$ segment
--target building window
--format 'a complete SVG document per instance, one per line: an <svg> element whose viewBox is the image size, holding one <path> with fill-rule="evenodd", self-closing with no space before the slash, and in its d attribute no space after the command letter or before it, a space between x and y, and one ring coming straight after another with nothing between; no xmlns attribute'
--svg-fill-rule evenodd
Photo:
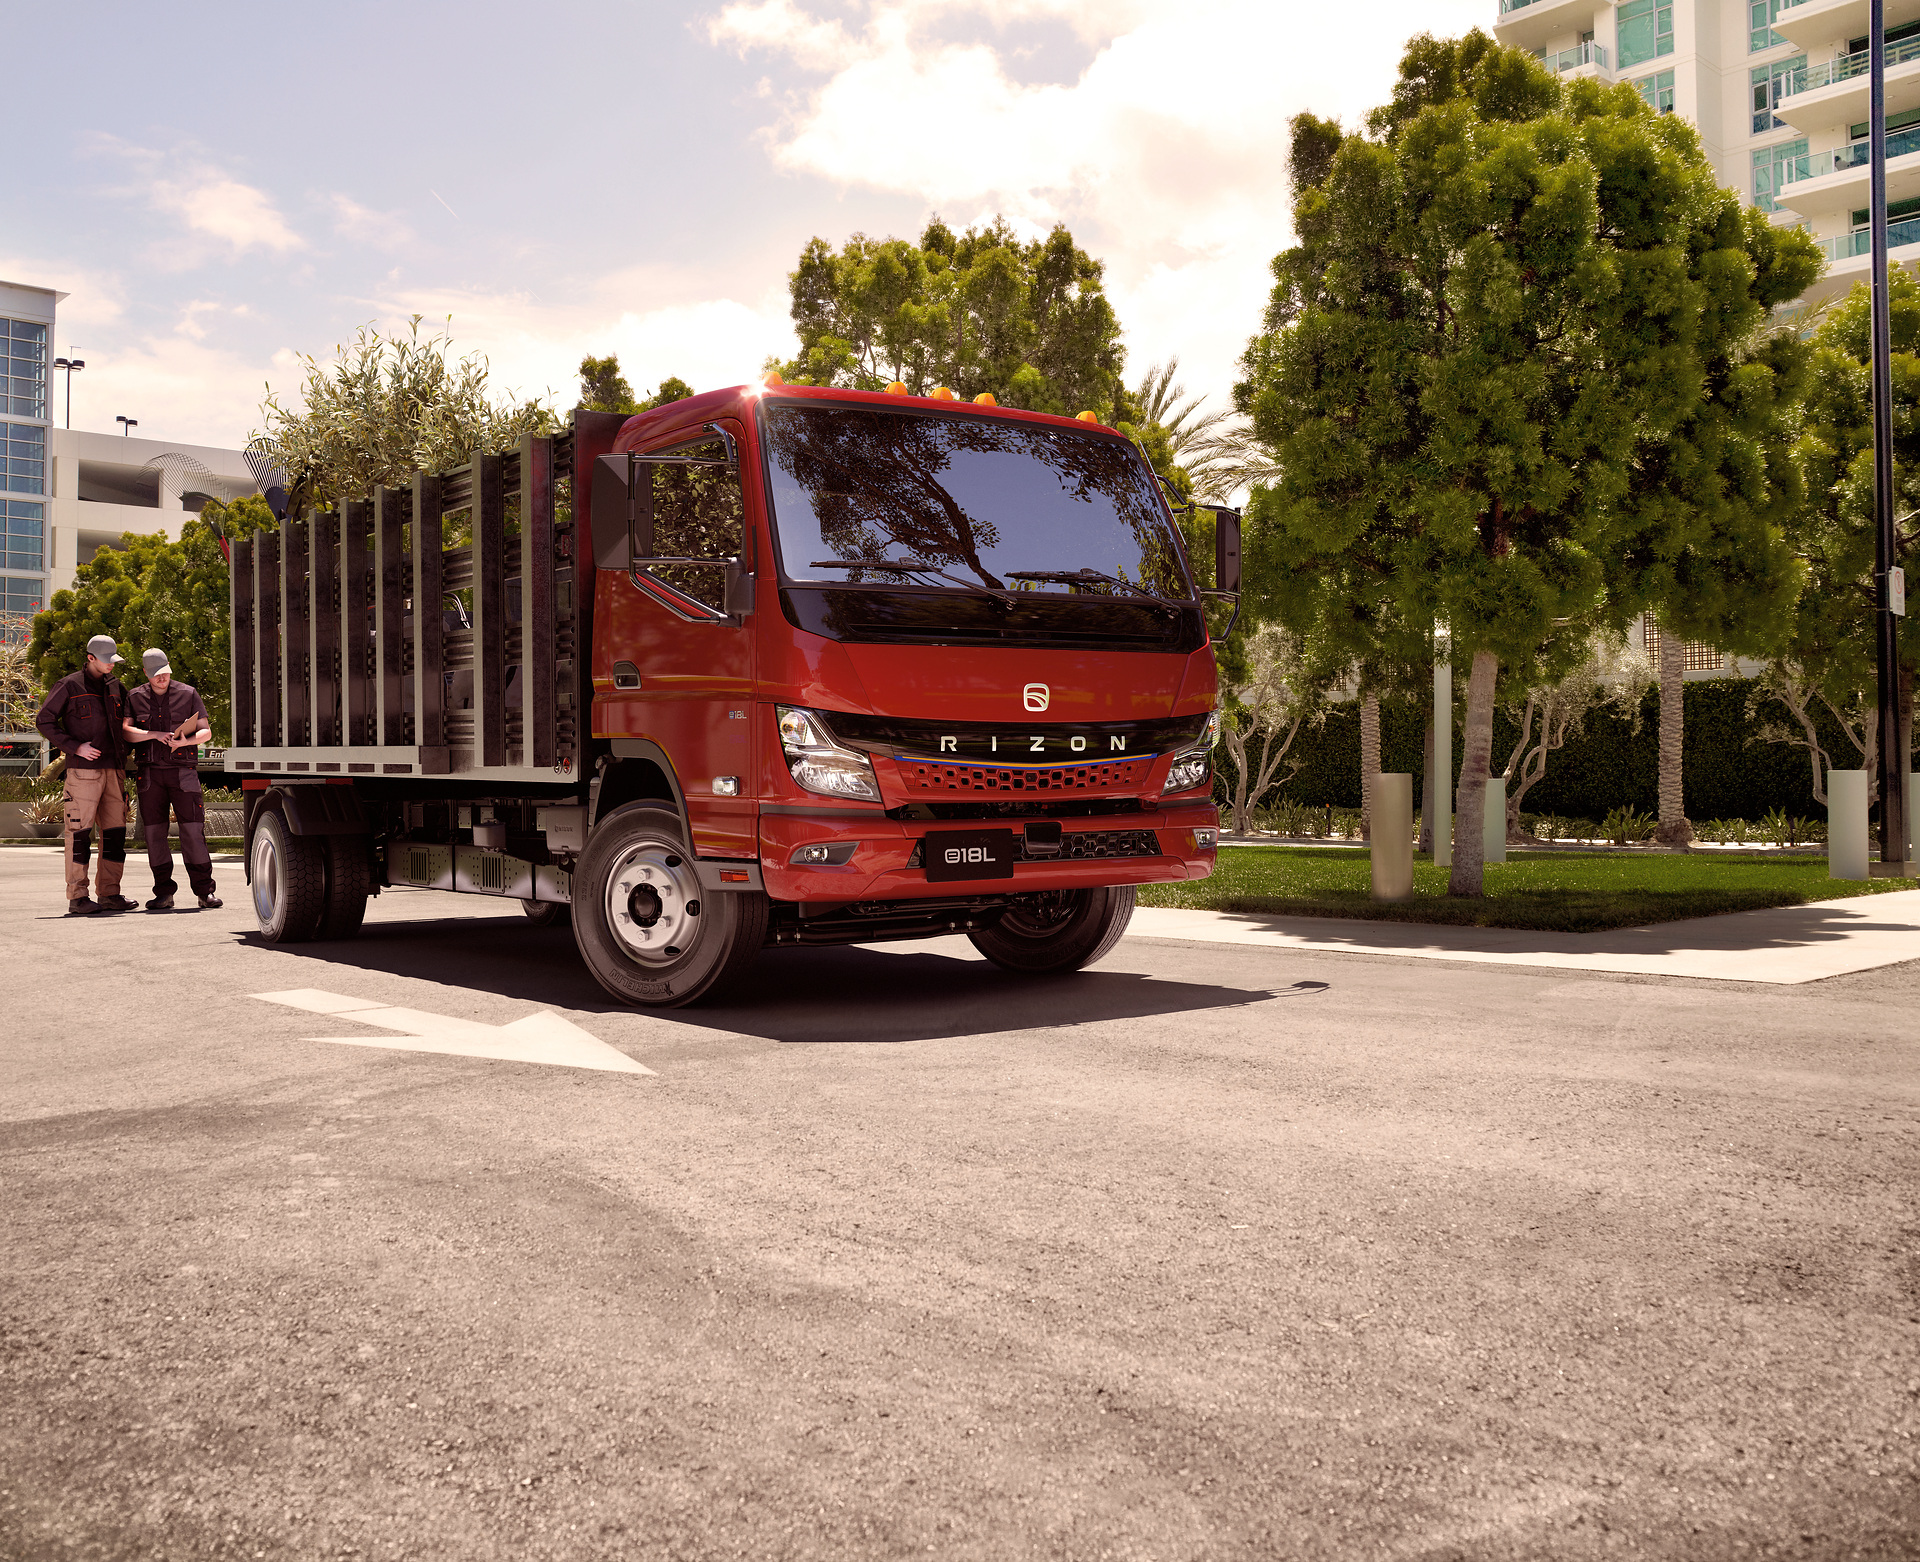
<svg viewBox="0 0 1920 1562"><path fill-rule="evenodd" d="M1635 80L1632 84L1651 108L1658 113L1673 113L1675 105L1675 73L1670 70Z"/></svg>
<svg viewBox="0 0 1920 1562"><path fill-rule="evenodd" d="M22 493L45 493L45 430L37 426L0 422L0 490Z"/></svg>
<svg viewBox="0 0 1920 1562"><path fill-rule="evenodd" d="M1756 150L1752 153L1753 183L1753 205L1763 212L1773 212L1784 185L1787 164L1807 158L1808 140L1803 137L1795 140Z"/></svg>
<svg viewBox="0 0 1920 1562"><path fill-rule="evenodd" d="M1725 659L1724 653L1704 643L1696 642L1682 642L1682 672L1722 671ZM1649 616L1644 619L1644 640L1647 654L1657 670L1661 651L1661 633L1654 619Z"/></svg>
<svg viewBox="0 0 1920 1562"><path fill-rule="evenodd" d="M10 617L35 614L44 609L45 588L43 580L35 578L26 579L0 575L0 613Z"/></svg>
<svg viewBox="0 0 1920 1562"><path fill-rule="evenodd" d="M44 569L44 506L36 502L9 500L0 502L0 524L5 530L0 536L4 551L0 553L0 569L38 573Z"/></svg>
<svg viewBox="0 0 1920 1562"><path fill-rule="evenodd" d="M1626 0L1616 10L1618 62L1621 69L1674 52L1672 0Z"/></svg>
<svg viewBox="0 0 1920 1562"><path fill-rule="evenodd" d="M1920 197L1889 204L1887 211L1888 223L1892 224L1920 214ZM1861 208L1852 210L1850 225L1855 232L1870 227L1870 208Z"/></svg>
<svg viewBox="0 0 1920 1562"><path fill-rule="evenodd" d="M40 323L4 320L0 326L6 332L10 353L7 394L0 408L14 416L41 418L46 416L47 356L47 326Z"/></svg>
<svg viewBox="0 0 1920 1562"><path fill-rule="evenodd" d="M1749 7L1750 32L1749 51L1756 52L1787 41L1769 25L1777 19L1784 0L1751 0Z"/></svg>
<svg viewBox="0 0 1920 1562"><path fill-rule="evenodd" d="M1751 130L1755 135L1783 127L1784 123L1773 112L1783 97L1791 91L1791 79L1794 73L1805 69L1807 57L1803 54L1753 69L1751 73L1752 111Z"/></svg>

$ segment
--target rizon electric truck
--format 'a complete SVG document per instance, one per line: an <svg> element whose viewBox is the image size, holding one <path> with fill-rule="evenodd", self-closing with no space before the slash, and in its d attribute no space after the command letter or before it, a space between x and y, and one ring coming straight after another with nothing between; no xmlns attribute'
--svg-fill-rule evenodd
<svg viewBox="0 0 1920 1562"><path fill-rule="evenodd" d="M1203 598L1238 591L1239 517L1218 512L1211 588L1203 590L1155 474L1126 438L1096 423L955 399L765 383L699 395L634 417L576 411L567 431L311 514L232 547L234 742L224 761L245 790L246 869L262 935L272 942L351 936L381 887L413 886L518 899L535 923L569 919L583 961L607 992L635 1006L673 1006L720 993L766 945L862 943L964 932L991 962L1022 973L1073 970L1104 955L1125 931L1138 884L1206 877L1218 849L1210 753L1218 735L1217 680Z"/></svg>

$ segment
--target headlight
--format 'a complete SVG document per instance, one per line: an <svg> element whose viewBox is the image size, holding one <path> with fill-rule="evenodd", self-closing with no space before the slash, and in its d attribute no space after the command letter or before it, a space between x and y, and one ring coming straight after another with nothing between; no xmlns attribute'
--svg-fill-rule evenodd
<svg viewBox="0 0 1920 1562"><path fill-rule="evenodd" d="M777 707L777 723L782 746L793 779L802 789L822 795L881 801L881 795L868 757L835 744L820 719L804 709Z"/></svg>
<svg viewBox="0 0 1920 1562"><path fill-rule="evenodd" d="M1210 714L1206 725L1193 746L1176 754L1163 789L1163 795L1193 790L1207 784L1211 777L1210 752L1219 739L1221 728L1221 714L1216 710Z"/></svg>

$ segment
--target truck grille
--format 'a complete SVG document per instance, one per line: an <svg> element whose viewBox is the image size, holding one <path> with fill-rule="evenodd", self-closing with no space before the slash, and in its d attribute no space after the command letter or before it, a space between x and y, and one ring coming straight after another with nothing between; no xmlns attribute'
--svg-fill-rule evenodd
<svg viewBox="0 0 1920 1562"><path fill-rule="evenodd" d="M1144 758L1128 761L1028 768L1014 768L965 765L901 758L896 761L906 790L911 794L970 793L1096 792L1134 790L1144 785L1152 760Z"/></svg>
<svg viewBox="0 0 1920 1562"><path fill-rule="evenodd" d="M1154 857L1162 854L1155 832L1149 830L1069 831L1063 834L1060 851L1048 857L1027 853L1023 838L1016 838L1017 860L1027 862ZM924 867L924 841L917 842L907 864L909 868Z"/></svg>

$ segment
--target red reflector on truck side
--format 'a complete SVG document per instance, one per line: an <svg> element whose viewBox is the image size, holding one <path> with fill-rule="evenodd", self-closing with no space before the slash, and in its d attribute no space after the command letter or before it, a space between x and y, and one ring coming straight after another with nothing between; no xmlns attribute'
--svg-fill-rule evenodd
<svg viewBox="0 0 1920 1562"><path fill-rule="evenodd" d="M730 870L720 870L719 879L724 883L750 883L750 876L746 871Z"/></svg>

